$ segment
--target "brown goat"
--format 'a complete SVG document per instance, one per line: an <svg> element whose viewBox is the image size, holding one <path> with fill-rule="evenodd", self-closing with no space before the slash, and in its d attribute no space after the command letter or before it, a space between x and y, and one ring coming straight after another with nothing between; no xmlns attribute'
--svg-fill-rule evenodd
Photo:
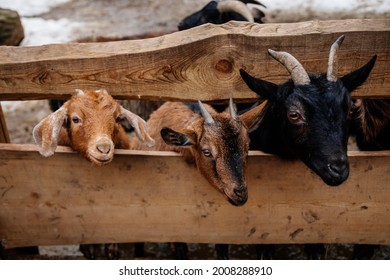
<svg viewBox="0 0 390 280"><path fill-rule="evenodd" d="M229 113L217 113L212 107L202 104L199 100L199 104L187 103L167 102L152 114L147 123L151 137L155 139L156 145L152 148L147 148L135 139L130 148L134 149L149 150L172 151L181 153L187 161L195 163L200 172L210 183L227 197L230 203L237 206L242 205L247 201L248 195L245 177L245 171L249 145L248 131L258 122L261 110L257 107L240 116L236 115L232 101L230 101Z"/></svg>
<svg viewBox="0 0 390 280"><path fill-rule="evenodd" d="M56 111L49 115L34 127L33 134L34 139L39 147L39 152L46 157L53 155L56 149L57 145L67 145L96 165L101 166L111 162L114 155L114 148L129 148L129 139L120 123L121 120L126 119L133 127L140 141L144 142L148 145L154 145L154 141L148 134L145 121L138 116L120 106L105 90L91 91L76 90L76 93Z"/></svg>

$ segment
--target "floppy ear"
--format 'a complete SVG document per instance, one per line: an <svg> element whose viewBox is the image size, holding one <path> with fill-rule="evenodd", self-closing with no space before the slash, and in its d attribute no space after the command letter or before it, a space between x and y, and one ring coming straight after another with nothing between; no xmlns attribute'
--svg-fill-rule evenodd
<svg viewBox="0 0 390 280"><path fill-rule="evenodd" d="M260 104L239 116L240 120L245 124L248 129L249 133L255 130L258 126L261 121L264 114L263 115L264 108L267 103L267 101L265 101Z"/></svg>
<svg viewBox="0 0 390 280"><path fill-rule="evenodd" d="M260 98L267 99L274 99L278 90L278 85L275 84L261 79L258 79L252 76L242 69L240 69L240 74L242 78L249 88L257 94Z"/></svg>
<svg viewBox="0 0 390 280"><path fill-rule="evenodd" d="M67 116L67 109L63 106L59 108L59 109L48 116L35 126L33 130L33 137L37 145L38 145L40 154L46 157L53 155L55 151L57 146L61 128L65 121Z"/></svg>
<svg viewBox="0 0 390 280"><path fill-rule="evenodd" d="M160 132L162 138L165 142L166 144L174 146L192 146L196 144L196 135L194 131L188 130L183 130L182 132L178 132L173 130L169 128L163 128Z"/></svg>
<svg viewBox="0 0 390 280"><path fill-rule="evenodd" d="M145 121L142 118L135 114L125 109L121 106L121 116L122 116L127 119L127 120L134 129L138 138L141 140L139 141L145 142L148 147L151 147L155 145L155 142L153 138L148 134L147 129L147 125Z"/></svg>
<svg viewBox="0 0 390 280"><path fill-rule="evenodd" d="M377 56L378 55L374 55L367 64L356 70L342 77L341 80L346 88L351 92L365 82L365 81L368 77L373 67L374 67Z"/></svg>

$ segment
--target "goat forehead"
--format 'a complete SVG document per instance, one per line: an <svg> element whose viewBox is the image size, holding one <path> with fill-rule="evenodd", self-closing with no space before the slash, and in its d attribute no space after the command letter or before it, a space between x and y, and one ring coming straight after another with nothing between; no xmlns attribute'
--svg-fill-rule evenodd
<svg viewBox="0 0 390 280"><path fill-rule="evenodd" d="M120 111L119 104L109 95L92 91L85 91L85 94L81 95L75 95L73 96L69 105L69 111L72 112L72 111L77 112L85 116L96 116L96 117L104 115L104 116L111 115Z"/></svg>
<svg viewBox="0 0 390 280"><path fill-rule="evenodd" d="M296 88L291 95L287 98L285 103L287 107L296 106L300 108L305 108L306 111L312 111L312 113L321 113L329 112L326 114L337 114L343 112L350 99L348 92L335 83L330 83L324 87L316 85L311 85Z"/></svg>
<svg viewBox="0 0 390 280"><path fill-rule="evenodd" d="M229 119L231 118L221 118L213 116L214 120L213 124L204 124L203 140L210 144L214 144L219 151L224 150L235 150L240 151L246 144L249 140L247 132L240 121Z"/></svg>

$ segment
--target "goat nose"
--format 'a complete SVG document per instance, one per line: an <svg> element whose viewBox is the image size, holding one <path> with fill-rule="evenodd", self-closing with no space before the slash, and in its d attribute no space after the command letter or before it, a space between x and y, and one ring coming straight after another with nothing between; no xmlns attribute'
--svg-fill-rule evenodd
<svg viewBox="0 0 390 280"><path fill-rule="evenodd" d="M329 170L333 173L337 175L343 175L346 171L348 168L348 160L345 156L341 156L343 157L335 158L329 161L328 166Z"/></svg>
<svg viewBox="0 0 390 280"><path fill-rule="evenodd" d="M238 189L234 189L234 191L233 191L236 196L240 198L245 198L247 196L247 192L246 189L242 188Z"/></svg>
<svg viewBox="0 0 390 280"><path fill-rule="evenodd" d="M101 144L97 144L96 148L100 153L104 154L108 154L110 152L111 148L111 147L110 143L99 143Z"/></svg>

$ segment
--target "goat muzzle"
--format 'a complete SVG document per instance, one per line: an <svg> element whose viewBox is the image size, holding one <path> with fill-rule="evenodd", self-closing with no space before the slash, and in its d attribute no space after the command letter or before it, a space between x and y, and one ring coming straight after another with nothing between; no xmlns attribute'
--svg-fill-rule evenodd
<svg viewBox="0 0 390 280"><path fill-rule="evenodd" d="M248 198L248 192L246 186L245 187L241 186L241 187L234 188L232 192L230 192L224 191L224 193L228 199L228 200L232 205L237 206L241 206L245 204L247 202Z"/></svg>
<svg viewBox="0 0 390 280"><path fill-rule="evenodd" d="M95 137L93 141L92 140L88 147L87 154L88 158L94 163L101 166L109 163L112 161L114 154L114 146L113 142L109 136L103 135L104 136L99 136Z"/></svg>

